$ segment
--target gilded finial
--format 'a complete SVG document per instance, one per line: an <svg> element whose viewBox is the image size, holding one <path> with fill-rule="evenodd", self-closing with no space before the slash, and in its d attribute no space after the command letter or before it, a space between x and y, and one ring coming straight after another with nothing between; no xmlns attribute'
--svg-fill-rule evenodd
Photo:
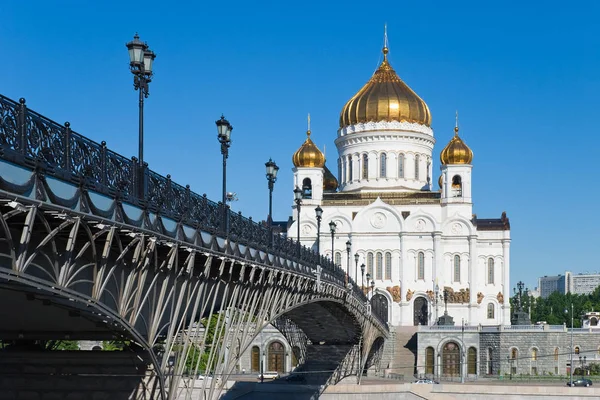
<svg viewBox="0 0 600 400"><path fill-rule="evenodd" d="M388 45L387 28L387 23L385 23L384 26L384 46L382 50L382 51L384 55L384 62L387 61L387 55L389 51Z"/></svg>
<svg viewBox="0 0 600 400"><path fill-rule="evenodd" d="M308 113L307 120L307 136L310 136L311 132L310 125L311 122L310 113Z"/></svg>
<svg viewBox="0 0 600 400"><path fill-rule="evenodd" d="M458 123L458 111L456 111L456 118L455 127L454 129L455 135L458 135L459 128Z"/></svg>

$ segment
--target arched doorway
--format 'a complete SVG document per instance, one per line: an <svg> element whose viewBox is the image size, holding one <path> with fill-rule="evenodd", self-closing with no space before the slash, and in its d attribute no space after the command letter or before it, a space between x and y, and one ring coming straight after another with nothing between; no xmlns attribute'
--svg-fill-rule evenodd
<svg viewBox="0 0 600 400"><path fill-rule="evenodd" d="M268 350L268 366L267 371L276 371L281 373L285 373L284 357L285 359L285 349L282 343L275 341L269 345Z"/></svg>
<svg viewBox="0 0 600 400"><path fill-rule="evenodd" d="M442 357L442 374L446 376L460 376L460 370L461 372L460 363L461 365L460 356L460 348L457 343L453 342L448 342L443 346Z"/></svg>
<svg viewBox="0 0 600 400"><path fill-rule="evenodd" d="M375 294L371 300L371 305L373 313L379 316L383 322L388 323L388 303L387 299L384 295L380 294Z"/></svg>
<svg viewBox="0 0 600 400"><path fill-rule="evenodd" d="M258 346L253 346L251 350L251 371L254 372L259 372L260 368L260 351Z"/></svg>
<svg viewBox="0 0 600 400"><path fill-rule="evenodd" d="M413 304L414 312L414 325L428 325L428 303L426 298L420 296L415 299Z"/></svg>

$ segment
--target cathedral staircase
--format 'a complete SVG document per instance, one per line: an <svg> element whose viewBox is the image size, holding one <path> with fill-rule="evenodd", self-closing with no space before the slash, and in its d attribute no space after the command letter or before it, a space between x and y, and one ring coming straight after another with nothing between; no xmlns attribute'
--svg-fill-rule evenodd
<svg viewBox="0 0 600 400"><path fill-rule="evenodd" d="M403 376L404 380L410 381L415 372L417 351L417 336L418 326L398 326L390 328L394 330L390 338L393 343L393 356L390 360L387 375L393 378L399 378Z"/></svg>

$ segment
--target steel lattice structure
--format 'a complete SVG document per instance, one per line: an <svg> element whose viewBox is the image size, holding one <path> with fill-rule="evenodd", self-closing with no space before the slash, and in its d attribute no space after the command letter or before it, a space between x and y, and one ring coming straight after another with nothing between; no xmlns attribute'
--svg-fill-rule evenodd
<svg viewBox="0 0 600 400"><path fill-rule="evenodd" d="M24 99L18 103L0 96L0 290L25 293L35 313L39 304L68 309L72 318L66 327L57 320L43 325L33 318L23 325L0 329L1 339L34 338L107 339L119 337L134 340L148 360L148 368L141 380L143 388L139 397L180 398L187 395L197 375L210 373L223 378L231 374L238 358L267 323L274 323L290 342L305 347L307 343L330 342L346 345L351 349L331 378L333 382L364 368L380 356L382 338L387 337L387 326L381 316L373 313L363 292L352 282L346 287L344 271L304 247L299 257L295 242L273 235L269 228L231 212L221 203L215 203L147 169L107 149L105 143L98 144L72 131L68 123L62 126L26 108ZM216 398L227 379L203 379L204 398ZM221 217L226 211L229 219L228 235L224 234ZM202 327L203 318L209 322L212 334ZM142 175L146 182L135 181Z"/></svg>

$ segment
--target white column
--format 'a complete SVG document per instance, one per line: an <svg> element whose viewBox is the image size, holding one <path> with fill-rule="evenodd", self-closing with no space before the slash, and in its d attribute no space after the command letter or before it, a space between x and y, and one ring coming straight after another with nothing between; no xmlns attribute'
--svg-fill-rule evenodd
<svg viewBox="0 0 600 400"><path fill-rule="evenodd" d="M469 236L469 264L468 268L469 286L470 295L469 302L469 322L472 326L474 323L474 315L476 310L476 306L477 292L476 294L477 287L476 283L477 253L477 236Z"/></svg>
<svg viewBox="0 0 600 400"><path fill-rule="evenodd" d="M441 248L441 232L433 232L433 243L434 257L432 271L432 280L434 289L437 282L438 284L438 268L442 269L443 261L443 256Z"/></svg>
<svg viewBox="0 0 600 400"><path fill-rule="evenodd" d="M400 304L404 303L406 298L407 285L408 283L406 279L405 269L406 267L406 260L405 241L404 237L405 235L401 232L399 235L400 243L399 245L400 255L399 259L400 263L399 273L399 277L401 288L401 299Z"/></svg>
<svg viewBox="0 0 600 400"><path fill-rule="evenodd" d="M510 323L510 273L509 275L510 267L510 239L506 238L502 240L503 256L503 271L502 269L503 277L503 298L504 302L503 307L503 321L500 322L507 325L511 324Z"/></svg>

